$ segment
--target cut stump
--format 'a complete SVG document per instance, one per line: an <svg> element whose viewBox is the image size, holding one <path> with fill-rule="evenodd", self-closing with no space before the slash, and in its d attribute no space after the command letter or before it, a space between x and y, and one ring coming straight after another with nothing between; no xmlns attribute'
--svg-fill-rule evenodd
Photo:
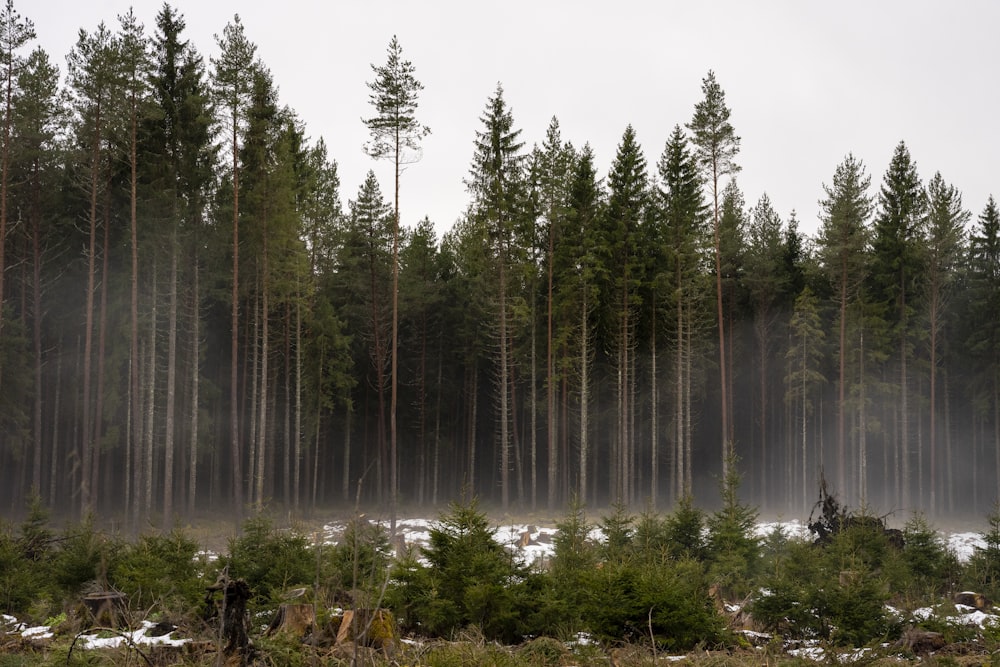
<svg viewBox="0 0 1000 667"><path fill-rule="evenodd" d="M302 603L289 603L280 605L277 614L270 624L266 632L267 636L279 633L285 633L300 638L304 637L312 632L315 620L314 605Z"/></svg>

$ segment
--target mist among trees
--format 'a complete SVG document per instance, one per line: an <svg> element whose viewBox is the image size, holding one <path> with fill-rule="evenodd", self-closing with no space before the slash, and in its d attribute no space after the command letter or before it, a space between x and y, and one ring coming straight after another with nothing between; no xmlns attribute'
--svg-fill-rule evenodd
<svg viewBox="0 0 1000 667"><path fill-rule="evenodd" d="M165 4L151 27L130 14L83 28L64 59L36 48L33 24L7 0L0 11L0 108L0 511L22 512L31 496L72 515L115 514L134 527L150 520L169 529L176 516L277 507L295 513L359 501L383 507L442 505L465 493L501 509L560 509L575 498L586 504L667 507L692 496L711 506L730 462L743 474L743 492L767 513L808 514L822 475L845 504L942 516L985 513L999 493L1000 453L1000 212L995 201L963 203L961 189L898 143L885 174L874 174L849 150L818 189L822 214L814 237L767 195L748 203L739 186L740 130L731 124L723 83L708 71L689 118L676 118L665 146L643 146L633 127L625 127L608 172L599 173L586 137L565 138L554 116L540 145L528 145L500 82L482 106L480 131L469 138L468 205L455 227L439 239L432 221L405 207L405 168L419 169L420 140L431 130L420 121L420 68L389 35L385 63L372 63L369 155L394 162L395 182L381 184L371 171L356 193L342 192L336 159L288 105L237 16L217 34L218 57L208 59L186 38L183 14Z"/></svg>

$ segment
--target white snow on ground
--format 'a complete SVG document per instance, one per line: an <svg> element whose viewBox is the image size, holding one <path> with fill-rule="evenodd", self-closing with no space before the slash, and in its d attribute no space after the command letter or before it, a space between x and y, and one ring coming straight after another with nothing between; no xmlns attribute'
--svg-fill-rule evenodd
<svg viewBox="0 0 1000 667"><path fill-rule="evenodd" d="M127 638L137 645L155 645L180 646L192 640L183 638L178 639L172 638L172 632L159 636L148 636L147 632L156 625L144 620L141 627L131 632L123 631L120 635L116 634L108 637L102 637L97 634L83 634L78 639L78 645L85 649L116 648L127 642Z"/></svg>
<svg viewBox="0 0 1000 667"><path fill-rule="evenodd" d="M959 561L966 562L971 558L977 548L985 548L985 543L982 534L973 532L963 532L944 535L948 548L955 554Z"/></svg>
<svg viewBox="0 0 1000 667"><path fill-rule="evenodd" d="M557 531L553 524L544 525L523 523L505 523L494 527L494 537L498 543L520 554L527 564L544 563L554 556L554 538ZM762 539L780 529L787 539L810 541L814 538L805 522L796 519L788 520L762 521L756 525L755 535ZM429 544L430 532L438 522L434 519L420 518L405 518L397 521L397 533L401 535L407 545L423 546ZM980 533L973 532L945 533L940 534L947 546L961 562L967 562L977 548L983 548L985 544ZM324 541L329 544L336 544L348 522L343 521L326 524L323 529ZM604 535L599 527L592 527L588 537L595 542L602 542ZM379 522L388 531L389 522Z"/></svg>

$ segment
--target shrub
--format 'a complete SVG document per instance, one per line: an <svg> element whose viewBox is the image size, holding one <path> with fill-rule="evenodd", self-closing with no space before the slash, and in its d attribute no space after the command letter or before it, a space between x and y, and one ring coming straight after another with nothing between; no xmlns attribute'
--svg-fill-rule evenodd
<svg viewBox="0 0 1000 667"><path fill-rule="evenodd" d="M988 530L982 533L984 545L975 549L967 565L966 578L966 586L983 593L990 599L995 600L1000 599L1000 501L998 501L987 516Z"/></svg>
<svg viewBox="0 0 1000 667"><path fill-rule="evenodd" d="M759 571L760 551L760 541L754 534L758 514L756 509L739 501L740 476L737 457L730 455L726 474L721 484L722 507L707 519L708 535L707 553L710 579L726 597L744 599L751 591L750 584Z"/></svg>
<svg viewBox="0 0 1000 667"><path fill-rule="evenodd" d="M527 600L528 571L517 556L503 548L494 538L486 517L474 500L468 504L451 503L450 511L442 515L437 525L431 529L429 543L424 552L429 568L412 561L395 570L396 589L392 599L403 606L396 609L413 626L419 625L422 632L434 636L448 636L461 629L470 626L478 627L486 637L511 643L522 638L530 611Z"/></svg>
<svg viewBox="0 0 1000 667"><path fill-rule="evenodd" d="M358 592L368 599L364 604L374 600L383 586L392 556L388 537L382 525L358 518L349 522L344 531L342 538L337 545L327 550L325 562L324 580L328 581L337 592L347 591ZM362 600L351 600L356 604L361 604Z"/></svg>
<svg viewBox="0 0 1000 667"><path fill-rule="evenodd" d="M78 596L88 585L104 590L108 588L107 574L113 566L113 562L122 546L120 542L98 531L94 525L93 518L88 516L83 522L67 527L62 535L58 548L52 552L49 569L53 598L69 598Z"/></svg>
<svg viewBox="0 0 1000 667"><path fill-rule="evenodd" d="M588 587L589 597L584 607L585 622L589 631L599 637L612 642L625 641L645 642L652 633L660 647L669 650L687 650L700 644L720 642L725 625L708 594L708 587L701 565L691 559L654 566L609 563L595 572Z"/></svg>
<svg viewBox="0 0 1000 667"><path fill-rule="evenodd" d="M624 505L619 503L614 506L614 513L601 519L600 525L604 538L601 545L601 556L604 561L612 563L623 563L632 556L632 543L634 531L634 517L628 513Z"/></svg>
<svg viewBox="0 0 1000 667"><path fill-rule="evenodd" d="M955 555L948 549L944 541L936 531L932 529L922 515L916 513L907 523L903 531L905 543L902 553L902 559L906 569L905 586L902 592L910 596L924 598L943 595L954 589L957 582L960 566Z"/></svg>
<svg viewBox="0 0 1000 667"><path fill-rule="evenodd" d="M694 506L693 498L690 493L686 493L680 499L675 509L666 519L664 523L665 537L670 556L675 559L688 558L701 561L706 558L706 546L704 533L705 523L705 517L703 512Z"/></svg>
<svg viewBox="0 0 1000 667"><path fill-rule="evenodd" d="M32 575L33 571L31 561L25 558L18 542L7 526L0 526L0 611L10 614L18 615L24 612L38 593L38 583Z"/></svg>
<svg viewBox="0 0 1000 667"><path fill-rule="evenodd" d="M551 594L541 598L549 616L549 623L571 633L583 628L581 607L587 595L586 584L598 565L598 546L590 540L591 527L579 502L574 500L571 504L566 516L556 524L557 531L554 538L554 552L548 577L552 586Z"/></svg>
<svg viewBox="0 0 1000 667"><path fill-rule="evenodd" d="M206 564L198 560L199 545L178 529L166 536L146 535L124 547L108 575L114 588L126 594L132 604L145 609L157 604L170 611L185 613L197 608L204 597L205 586L203 576Z"/></svg>
<svg viewBox="0 0 1000 667"><path fill-rule="evenodd" d="M223 561L223 565L228 568L228 574L231 579L239 578L246 581L254 595L257 603L274 603L288 587L311 585L315 578L315 562L305 537L294 532L276 530L271 520L262 515L249 518L244 522L242 535L229 541L229 555Z"/></svg>

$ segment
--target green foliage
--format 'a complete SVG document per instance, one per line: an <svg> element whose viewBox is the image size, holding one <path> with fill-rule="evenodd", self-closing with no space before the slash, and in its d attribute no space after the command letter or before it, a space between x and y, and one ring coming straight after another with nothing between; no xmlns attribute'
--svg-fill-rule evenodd
<svg viewBox="0 0 1000 667"><path fill-rule="evenodd" d="M583 609L584 621L589 631L601 638L611 641L642 641L652 633L658 645L668 650L685 650L704 643L715 643L721 640L724 624L708 594L708 585L701 564L689 560L652 567L626 563L608 563L593 574L588 590L589 596Z"/></svg>
<svg viewBox="0 0 1000 667"><path fill-rule="evenodd" d="M684 494L679 500L674 510L664 521L665 540L671 557L675 559L689 558L700 561L706 558L706 543L704 534L705 522L704 512L694 506L692 494Z"/></svg>
<svg viewBox="0 0 1000 667"><path fill-rule="evenodd" d="M120 542L102 533L95 527L93 517L88 516L83 522L69 526L64 532L59 543L59 548L54 551L50 565L51 579L54 597L63 597L76 596L84 589L85 585L95 583L104 590L108 587L107 574L121 546Z"/></svg>
<svg viewBox="0 0 1000 667"><path fill-rule="evenodd" d="M430 543L423 553L429 565L424 566L412 560L400 564L394 572L396 587L392 597L403 604L401 615L411 627L419 626L422 632L434 636L448 636L467 626L477 626L489 639L500 639L508 642L519 639L525 631L525 620L529 613L527 598L528 570L515 555L503 548L494 538L485 514L479 510L475 500L467 504L452 503L449 511L441 516L438 523L430 532Z"/></svg>
<svg viewBox="0 0 1000 667"><path fill-rule="evenodd" d="M905 541L901 556L906 569L906 586L904 590L909 596L919 599L944 595L955 589L959 565L954 554L950 552L941 536L932 528L921 514L915 514L907 523L903 531Z"/></svg>
<svg viewBox="0 0 1000 667"><path fill-rule="evenodd" d="M882 569L892 564L892 556L885 534L866 527L853 527L838 533L825 545L815 545L796 540L770 540L766 572L762 578L762 586L752 600L751 613L763 627L791 638L818 637L840 645L861 646L890 635L897 630L886 613L885 604L890 596L889 582Z"/></svg>
<svg viewBox="0 0 1000 667"><path fill-rule="evenodd" d="M315 561L305 537L290 531L281 531L275 528L271 520L262 514L246 519L243 525L242 535L230 540L229 553L223 561L231 579L244 579L259 602L272 602L279 598L283 591L291 587L311 584L315 578Z"/></svg>
<svg viewBox="0 0 1000 667"><path fill-rule="evenodd" d="M198 558L199 545L178 529L167 535L146 535L125 546L109 572L109 580L114 589L126 594L131 604L141 609L149 609L155 604L162 608L183 613L197 609L204 595L205 582L202 577L206 564Z"/></svg>
<svg viewBox="0 0 1000 667"><path fill-rule="evenodd" d="M661 563L670 558L672 545L670 544L666 526L666 520L647 508L638 518L636 522L632 542L632 553L637 562L651 566Z"/></svg>
<svg viewBox="0 0 1000 667"><path fill-rule="evenodd" d="M988 529L982 533L983 546L975 549L967 568L967 580L971 588L981 592L991 599L997 600L1000 593L1000 502L996 502L987 517Z"/></svg>
<svg viewBox="0 0 1000 667"><path fill-rule="evenodd" d="M739 495L740 476L736 457L731 455L721 487L723 506L707 519L708 535L707 553L709 562L709 577L725 597L741 599L749 595L751 582L758 572L760 552L760 541L754 534L758 514L756 509L740 502Z"/></svg>
<svg viewBox="0 0 1000 667"><path fill-rule="evenodd" d="M633 526L635 519L626 509L623 504L619 503L614 506L613 514L603 517L600 523L600 527L604 537L601 546L601 557L605 562L624 563L630 556L634 530Z"/></svg>
<svg viewBox="0 0 1000 667"><path fill-rule="evenodd" d="M49 513L42 503L37 494L32 496L29 506L29 514L21 524L19 541L21 552L26 559L37 562L45 559L50 553L53 546L54 535L49 526Z"/></svg>
<svg viewBox="0 0 1000 667"><path fill-rule="evenodd" d="M353 600L353 603L366 605L374 602L374 598L381 589L387 575L392 553L387 534L383 526L363 519L353 519L346 527L342 537L335 546L330 549L326 561L326 569L324 579L336 590L362 592L367 601Z"/></svg>
<svg viewBox="0 0 1000 667"><path fill-rule="evenodd" d="M36 588L36 582L31 575L32 571L29 560L25 558L18 540L11 533L9 526L5 525L0 533L0 611L10 614L16 614L25 610L37 593Z"/></svg>
<svg viewBox="0 0 1000 667"><path fill-rule="evenodd" d="M598 564L599 546L591 541L590 536L591 526L587 521L581 504L575 499L571 504L565 517L556 524L557 531L554 540L554 553L550 569L550 579L554 588L553 595L546 601L561 623L572 631L576 631L582 627L581 607L588 594L586 588L588 582Z"/></svg>

